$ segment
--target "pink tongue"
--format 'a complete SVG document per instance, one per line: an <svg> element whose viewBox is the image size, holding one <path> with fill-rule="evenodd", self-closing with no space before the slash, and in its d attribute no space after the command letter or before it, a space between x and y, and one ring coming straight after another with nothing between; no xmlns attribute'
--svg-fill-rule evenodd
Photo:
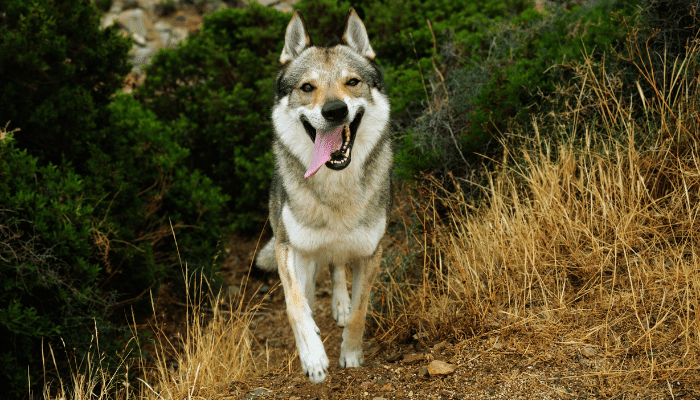
<svg viewBox="0 0 700 400"><path fill-rule="evenodd" d="M342 142L341 132L342 132L344 126L340 126L333 131L325 133L317 130L314 145L311 162L308 169L304 175L304 179L314 175L330 158L332 153L340 149Z"/></svg>

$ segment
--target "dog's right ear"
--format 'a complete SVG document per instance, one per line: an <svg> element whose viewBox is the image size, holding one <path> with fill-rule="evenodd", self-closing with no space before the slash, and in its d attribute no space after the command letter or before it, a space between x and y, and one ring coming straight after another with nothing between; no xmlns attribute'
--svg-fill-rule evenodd
<svg viewBox="0 0 700 400"><path fill-rule="evenodd" d="M280 57L280 63L284 64L295 59L303 50L312 45L310 37L306 28L305 22L299 10L296 10L286 29L285 44Z"/></svg>

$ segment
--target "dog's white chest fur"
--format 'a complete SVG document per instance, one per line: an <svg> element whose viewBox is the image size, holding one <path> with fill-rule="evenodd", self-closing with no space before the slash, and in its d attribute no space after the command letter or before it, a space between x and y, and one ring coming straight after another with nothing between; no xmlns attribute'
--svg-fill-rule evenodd
<svg viewBox="0 0 700 400"><path fill-rule="evenodd" d="M328 193L322 202L307 189L296 191L296 197L289 200L305 206L297 209L296 216L289 204L284 205L282 217L292 246L321 264L344 265L356 258L370 256L375 250L384 233L386 224L386 215L374 220L367 220L365 211L371 198L371 193L365 193L357 188L336 183L335 187L328 187ZM340 175L350 171L327 171L328 174ZM320 173L310 179L322 179L327 173ZM359 184L349 186L361 186Z"/></svg>

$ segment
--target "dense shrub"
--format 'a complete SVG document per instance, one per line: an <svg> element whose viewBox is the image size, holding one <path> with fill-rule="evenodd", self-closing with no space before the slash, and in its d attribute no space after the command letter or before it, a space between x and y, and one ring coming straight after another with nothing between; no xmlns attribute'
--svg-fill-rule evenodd
<svg viewBox="0 0 700 400"><path fill-rule="evenodd" d="M27 389L27 366L34 383L40 370L42 344L74 349L80 353L86 351L95 328L100 332L103 349L120 349L113 341L119 337L107 317L115 311L114 305L131 305L163 279L180 280L179 253L192 270L214 267L215 248L221 232L218 217L221 205L228 200L209 179L197 171L189 171L181 162L189 153L174 141L176 126L163 125L133 98L121 95L105 110L109 124L94 134L94 139L88 145L90 157L85 163L92 173L79 176L67 162L58 167L50 163L44 165L18 146L4 146L0 152L0 276L4 288L0 296L0 333L10 340L2 344L0 357L4 360L2 374L7 386L16 394ZM179 251L175 248L171 226L178 237ZM65 353L58 353L60 365Z"/></svg>
<svg viewBox="0 0 700 400"><path fill-rule="evenodd" d="M96 214L104 218L95 222L96 252L109 272L103 285L122 294L121 301L140 295L161 277L180 278L178 254L173 238L176 233L182 261L188 262L191 269L212 265L221 229L219 218L222 205L228 200L208 177L195 170L189 170L183 163L189 152L178 144L178 139L186 128L182 122L164 124L129 95L118 95L106 109L106 123L89 144L90 154L86 164L91 173L84 176L88 195L95 200Z"/></svg>
<svg viewBox="0 0 700 400"><path fill-rule="evenodd" d="M289 17L273 9L254 5L244 10L228 9L207 17L199 35L195 35L174 51L162 51L156 56L147 72L147 83L137 92L137 97L163 121L176 121L180 125L178 141L190 150L189 167L200 169L233 196L230 208L237 227L248 227L261 216L272 171L272 160L269 152L271 135L270 114L273 83L281 44L280 38Z"/></svg>
<svg viewBox="0 0 700 400"><path fill-rule="evenodd" d="M688 50L693 47L693 42L699 39L700 26L698 16L700 9L700 0L645 0L641 13L641 25L646 29L640 30L636 27L630 27L633 32L629 36L630 48L636 49L636 53L631 51L623 53L623 57L631 63L627 65L628 74L634 77L638 71L632 65L632 61L646 69L656 83L656 87L643 80L639 83L639 89L634 85L627 90L627 95L637 95L640 89L646 98L651 101L658 96L660 88L664 93L672 92L677 94L680 89L673 84L678 80L679 61L684 59ZM656 55L649 58L646 53ZM643 43L643 47L634 45Z"/></svg>
<svg viewBox="0 0 700 400"><path fill-rule="evenodd" d="M698 26L697 13L700 8L700 1L696 0L647 0L642 11L643 24L655 32L649 43L650 50L664 54L671 60L685 55L690 41L697 38L698 32ZM659 57L659 63L661 63L661 57Z"/></svg>
<svg viewBox="0 0 700 400"><path fill-rule="evenodd" d="M220 212L227 199L208 177L183 163L190 153L180 142L188 128L182 121L163 122L131 97L115 94L129 69L126 58L130 42L120 37L115 29L99 30L99 13L91 1L11 1L0 2L0 118L12 127L21 127L12 146L3 148L0 160L0 266L3 290L0 296L0 332L5 339L0 350L3 363L0 386L14 394L26 391L28 374L34 383L41 369L42 344L83 352L88 348L96 326L99 331L101 347L112 358L117 347L123 349L117 328L126 312L121 307L134 305L164 280L180 280L179 253L191 269L216 268L215 257L221 231ZM56 352L59 369L65 367L67 352ZM180 252L176 252L173 230L177 237Z"/></svg>
<svg viewBox="0 0 700 400"><path fill-rule="evenodd" d="M0 139L0 257L0 335L3 339L0 345L0 386L5 394L14 397L28 389L27 374L36 382L41 373L42 343L55 345L60 337L70 349L88 342L95 324L105 328L105 316L112 299L101 295L99 285L101 266L91 258L92 219L95 211L92 202L84 196L85 182L68 167L58 167L53 165L39 166L36 158Z"/></svg>
<svg viewBox="0 0 700 400"><path fill-rule="evenodd" d="M546 14L531 9L504 21L480 19L478 30L455 31L446 37L442 47L444 85L442 78L434 74L429 82L438 89L432 93L430 106L424 116L416 120L402 139L402 145L397 155L398 171L400 175L410 178L418 171L455 172L469 167L473 153L491 153L505 133L517 127L529 124L528 117L534 112L547 112L542 107L545 99L554 94L558 85L565 84L572 76L558 68L557 64L582 60L586 51L595 59L609 57L621 47L626 28L610 16L613 11L624 15L633 15L639 2L618 1L601 3L595 7L553 8Z"/></svg>
<svg viewBox="0 0 700 400"><path fill-rule="evenodd" d="M0 3L0 121L4 124L11 120L10 128L21 126L22 130L15 137L20 146L39 158L41 162L51 161L58 166L65 158L74 163L79 172L83 171L81 160L85 159L92 134L99 123L103 108L111 101L111 96L120 86L124 75L131 69L125 59L130 47L129 40L121 37L114 28L99 30L99 14L90 0L5 0Z"/></svg>

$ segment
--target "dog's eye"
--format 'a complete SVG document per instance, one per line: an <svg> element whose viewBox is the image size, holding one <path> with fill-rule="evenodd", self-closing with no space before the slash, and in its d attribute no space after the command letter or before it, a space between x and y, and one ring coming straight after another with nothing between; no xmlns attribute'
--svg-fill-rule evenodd
<svg viewBox="0 0 700 400"><path fill-rule="evenodd" d="M315 87L308 83L306 83L301 86L301 90L306 93L308 93L314 90L315 88Z"/></svg>
<svg viewBox="0 0 700 400"><path fill-rule="evenodd" d="M355 78L351 78L346 84L346 85L351 86L357 86L360 82L360 80Z"/></svg>

